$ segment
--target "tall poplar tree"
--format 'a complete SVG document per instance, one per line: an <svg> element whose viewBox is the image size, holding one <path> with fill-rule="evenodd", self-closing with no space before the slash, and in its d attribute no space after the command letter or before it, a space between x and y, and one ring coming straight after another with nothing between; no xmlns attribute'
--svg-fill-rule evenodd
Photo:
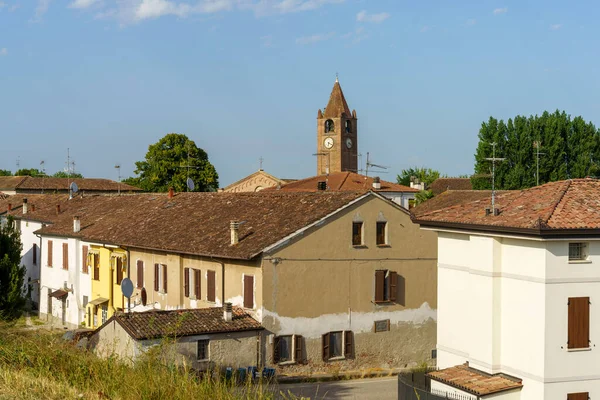
<svg viewBox="0 0 600 400"><path fill-rule="evenodd" d="M9 217L0 224L0 318L5 319L13 319L19 317L25 303L22 290L25 273L25 267L20 265L22 244L21 244L19 231L16 229L13 217Z"/></svg>

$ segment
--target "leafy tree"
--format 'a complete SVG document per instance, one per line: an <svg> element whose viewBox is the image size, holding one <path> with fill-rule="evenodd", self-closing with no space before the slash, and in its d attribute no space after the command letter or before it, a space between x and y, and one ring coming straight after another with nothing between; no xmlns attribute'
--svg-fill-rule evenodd
<svg viewBox="0 0 600 400"><path fill-rule="evenodd" d="M4 170L0 169L0 176L12 176L12 174L10 170Z"/></svg>
<svg viewBox="0 0 600 400"><path fill-rule="evenodd" d="M495 183L497 189L519 189L535 186L537 182L538 160L537 154L539 150L539 184L571 178L582 178L588 176L595 176L599 173L600 153L600 133L591 122L585 122L581 116L571 120L571 116L557 110L553 113L544 112L541 116L518 116L505 122L492 117L486 122L482 123L479 133L479 143L475 153L475 173L472 179L473 189L491 189L491 162L485 159L493 156L492 143L496 143L496 157L506 158L501 162L496 164Z"/></svg>
<svg viewBox="0 0 600 400"><path fill-rule="evenodd" d="M215 191L218 187L218 175L213 165L209 162L207 153L202 149L197 147L195 143L184 134L170 133L154 144L150 145L144 161L136 162L136 168L135 173L140 177L130 178L125 182L131 182L135 179L138 187L150 192L166 192L171 186L177 191L185 191L187 187L186 182L188 175L194 182L196 191Z"/></svg>
<svg viewBox="0 0 600 400"><path fill-rule="evenodd" d="M415 177L419 179L419 181L425 183L426 187L441 176L439 171L424 167L414 167L406 170L402 170L401 174L397 175L397 183L410 187L411 177Z"/></svg>
<svg viewBox="0 0 600 400"><path fill-rule="evenodd" d="M25 169L20 169L15 172L15 176L31 176L33 177L45 175L42 172L35 168L29 169L23 168Z"/></svg>
<svg viewBox="0 0 600 400"><path fill-rule="evenodd" d="M59 171L54 174L51 176L58 178L69 178L67 177L74 178L84 178L82 174L73 172L69 173L71 174L66 174L68 173L64 171Z"/></svg>
<svg viewBox="0 0 600 400"><path fill-rule="evenodd" d="M429 190L423 190L415 194L415 205L418 205L434 197L433 191Z"/></svg>
<svg viewBox="0 0 600 400"><path fill-rule="evenodd" d="M13 319L19 317L25 302L22 291L25 272L25 267L20 265L22 245L19 232L16 228L13 218L9 216L0 226L0 317L4 319Z"/></svg>

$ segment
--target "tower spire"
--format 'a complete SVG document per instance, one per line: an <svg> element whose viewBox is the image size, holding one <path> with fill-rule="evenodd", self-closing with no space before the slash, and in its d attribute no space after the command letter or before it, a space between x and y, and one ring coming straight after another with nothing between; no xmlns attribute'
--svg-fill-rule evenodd
<svg viewBox="0 0 600 400"><path fill-rule="evenodd" d="M336 83L339 83L338 74L336 71Z"/></svg>

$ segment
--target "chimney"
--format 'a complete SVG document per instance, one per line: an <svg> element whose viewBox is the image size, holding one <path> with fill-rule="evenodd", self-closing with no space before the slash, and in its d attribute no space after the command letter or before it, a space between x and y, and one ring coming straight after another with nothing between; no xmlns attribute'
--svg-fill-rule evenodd
<svg viewBox="0 0 600 400"><path fill-rule="evenodd" d="M27 198L24 198L23 201L22 213L25 214L27 214L28 210L28 206L27 202L28 202Z"/></svg>
<svg viewBox="0 0 600 400"><path fill-rule="evenodd" d="M10 203L9 202L7 208L9 210L7 210L9 213L12 209L12 204Z"/></svg>
<svg viewBox="0 0 600 400"><path fill-rule="evenodd" d="M317 184L317 190L320 191L325 191L327 188L327 182L325 181L318 181Z"/></svg>
<svg viewBox="0 0 600 400"><path fill-rule="evenodd" d="M373 183L372 185L374 190L380 190L381 188L380 178L378 177L374 177L373 179Z"/></svg>
<svg viewBox="0 0 600 400"><path fill-rule="evenodd" d="M231 221L230 224L231 241L231 245L235 245L238 244L239 240L239 225L240 225L238 221Z"/></svg>
<svg viewBox="0 0 600 400"><path fill-rule="evenodd" d="M168 196L169 199L172 199L174 196L174 189L173 187L169 187Z"/></svg>
<svg viewBox="0 0 600 400"><path fill-rule="evenodd" d="M76 233L80 231L80 217L78 216L74 216L73 219L73 232Z"/></svg>
<svg viewBox="0 0 600 400"><path fill-rule="evenodd" d="M57 204L56 207L56 213L57 215L60 214L60 204Z"/></svg>
<svg viewBox="0 0 600 400"><path fill-rule="evenodd" d="M226 302L223 307L224 313L223 317L226 322L231 322L232 320L232 303Z"/></svg>

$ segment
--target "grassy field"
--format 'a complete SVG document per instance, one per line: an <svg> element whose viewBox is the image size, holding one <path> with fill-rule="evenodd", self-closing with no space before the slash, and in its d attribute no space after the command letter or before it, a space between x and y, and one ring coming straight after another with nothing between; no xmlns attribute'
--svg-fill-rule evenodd
<svg viewBox="0 0 600 400"><path fill-rule="evenodd" d="M132 367L113 359L103 360L86 350L76 348L73 344L63 341L59 333L52 333L43 329L36 330L24 328L20 322L9 324L0 322L0 399L153 399L184 400L197 399L234 400L251 399L268 400L277 398L272 387L261 384L236 386L221 379L215 379L208 376L199 379L191 369L170 367L160 362L156 354L150 353Z"/></svg>

